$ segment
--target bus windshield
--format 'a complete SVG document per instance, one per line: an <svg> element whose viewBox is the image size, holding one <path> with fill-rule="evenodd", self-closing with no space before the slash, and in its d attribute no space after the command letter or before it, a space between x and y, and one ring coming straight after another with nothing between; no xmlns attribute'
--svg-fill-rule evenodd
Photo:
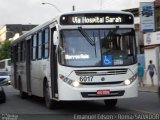
<svg viewBox="0 0 160 120"><path fill-rule="evenodd" d="M135 31L132 29L123 29L117 28L115 29L83 29L83 30L88 38L85 37L80 31L75 29L73 30L61 30L60 34L61 38L59 46L59 60L60 64L67 66L83 67L91 66L95 67L114 66L122 66L131 65L135 63L136 63L136 48ZM89 38L92 40L94 44L91 44L87 39Z"/></svg>

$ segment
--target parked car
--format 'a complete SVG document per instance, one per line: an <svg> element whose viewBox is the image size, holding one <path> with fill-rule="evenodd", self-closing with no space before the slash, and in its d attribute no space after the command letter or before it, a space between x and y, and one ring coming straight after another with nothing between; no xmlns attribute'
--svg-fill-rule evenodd
<svg viewBox="0 0 160 120"><path fill-rule="evenodd" d="M4 103L6 101L6 97L5 93L3 89L4 88L0 86L0 103Z"/></svg>
<svg viewBox="0 0 160 120"><path fill-rule="evenodd" d="M8 85L12 84L11 83L9 73L5 71L0 71L0 82L1 86Z"/></svg>

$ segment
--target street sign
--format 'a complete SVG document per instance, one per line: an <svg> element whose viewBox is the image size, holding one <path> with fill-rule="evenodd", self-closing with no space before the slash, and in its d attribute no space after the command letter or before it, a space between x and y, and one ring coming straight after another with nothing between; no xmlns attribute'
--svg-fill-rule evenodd
<svg viewBox="0 0 160 120"><path fill-rule="evenodd" d="M155 30L155 22L154 18L155 20L154 9L154 2L140 2L140 11L139 9L140 13L140 21L141 31L144 32L154 32Z"/></svg>
<svg viewBox="0 0 160 120"><path fill-rule="evenodd" d="M155 45L160 44L160 31L156 32L148 33L144 34L144 43L145 47L147 45Z"/></svg>

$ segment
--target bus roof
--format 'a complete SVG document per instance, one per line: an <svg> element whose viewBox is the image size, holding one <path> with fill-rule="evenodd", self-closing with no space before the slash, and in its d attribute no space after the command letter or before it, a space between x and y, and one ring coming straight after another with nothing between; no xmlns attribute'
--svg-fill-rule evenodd
<svg viewBox="0 0 160 120"><path fill-rule="evenodd" d="M104 10L89 10L87 11L73 11L64 13L60 13L55 17L48 21L36 27L25 33L18 38L12 42L12 46L15 46L18 42L22 41L27 37L33 34L34 33L35 33L41 30L46 28L51 24L55 22L59 23L59 20L62 15L66 15L77 14L83 14L92 13L90 14L95 13L116 13L125 14L129 14L133 16L133 14L129 12L119 11Z"/></svg>
<svg viewBox="0 0 160 120"><path fill-rule="evenodd" d="M122 11L108 10L88 10L86 11L73 11L60 14L60 15L71 14L75 14L88 13L118 13L127 14L131 14L133 13Z"/></svg>

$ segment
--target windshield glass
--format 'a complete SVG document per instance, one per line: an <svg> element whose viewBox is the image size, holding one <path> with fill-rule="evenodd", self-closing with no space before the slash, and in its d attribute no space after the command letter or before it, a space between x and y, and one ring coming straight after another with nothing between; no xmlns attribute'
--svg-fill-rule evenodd
<svg viewBox="0 0 160 120"><path fill-rule="evenodd" d="M102 29L104 30L95 29L89 30L84 28L82 32L78 30L62 30L61 33L61 38L59 46L59 58L60 64L68 66L115 66L130 65L135 63L136 61L136 48L135 35L135 31L132 29ZM92 44L88 41L92 41ZM85 33L85 35L82 34Z"/></svg>
<svg viewBox="0 0 160 120"><path fill-rule="evenodd" d="M8 76L9 75L8 72L0 72L0 76Z"/></svg>

